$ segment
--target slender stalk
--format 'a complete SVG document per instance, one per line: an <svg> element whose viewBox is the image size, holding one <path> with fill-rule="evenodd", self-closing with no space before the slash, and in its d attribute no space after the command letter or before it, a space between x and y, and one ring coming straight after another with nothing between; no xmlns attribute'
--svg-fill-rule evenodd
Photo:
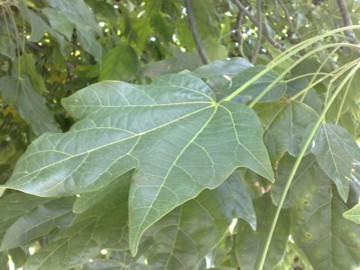
<svg viewBox="0 0 360 270"><path fill-rule="evenodd" d="M298 169L302 159L304 156L307 149L310 145L312 141L312 139L320 125L324 120L325 116L331 105L344 86L350 78L350 77L354 76L355 72L360 68L360 62L355 67L344 79L337 88L335 92L332 96L329 102L322 112L318 120L309 135L305 142L290 174L279 202L275 213L273 221L271 225L269 233L265 243L265 246L261 255L260 261L258 269L262 270L265 262L266 257L276 225L283 205L287 194L291 185L292 181L293 180Z"/></svg>
<svg viewBox="0 0 360 270"><path fill-rule="evenodd" d="M276 66L287 60L300 51L306 48L320 40L328 36L330 36L342 31L350 29L355 29L360 28L360 24L355 26L350 26L337 29L330 31L319 36L314 37L304 41L288 49L270 62L264 70L260 72L255 76L243 85L228 96L222 99L221 101L230 101L236 96L243 91L261 77L271 70ZM337 45L349 46L352 44L344 43L337 43ZM326 47L330 47L335 45L326 45L317 50L320 50ZM357 45L353 45L351 46L360 47Z"/></svg>
<svg viewBox="0 0 360 270"><path fill-rule="evenodd" d="M191 3L192 0L186 0L185 4L186 4L187 15L188 19L189 26L193 36L193 38L195 42L196 47L201 59L204 64L208 64L211 62L210 61L203 46L202 45L200 37L198 33L197 27L192 8Z"/></svg>
<svg viewBox="0 0 360 270"><path fill-rule="evenodd" d="M350 86L352 82L354 77L352 77L347 85L346 90L341 101L337 114L336 121L335 119L335 124L338 124L339 121L341 116L342 112L345 102L347 96L350 88Z"/></svg>
<svg viewBox="0 0 360 270"><path fill-rule="evenodd" d="M306 59L310 56L314 54L319 51L321 51L329 47L332 47L339 44L335 43L337 44L331 44L325 45L321 47L315 49L311 51L304 55L296 61L281 73L276 79L272 81L272 83L265 88L250 104L249 107L252 108L264 95L270 91L272 87L276 85L279 81L281 81L283 77L287 74L296 66L301 62ZM348 43L344 43L343 45L349 45Z"/></svg>

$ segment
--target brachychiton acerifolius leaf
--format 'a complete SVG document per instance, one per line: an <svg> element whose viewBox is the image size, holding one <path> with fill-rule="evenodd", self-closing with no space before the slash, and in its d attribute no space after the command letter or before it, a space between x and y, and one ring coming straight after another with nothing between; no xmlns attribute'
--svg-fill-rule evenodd
<svg viewBox="0 0 360 270"><path fill-rule="evenodd" d="M253 110L244 105L230 101L216 102L214 93L202 80L190 75L178 74L162 76L149 85L137 85L113 81L106 81L89 86L64 99L63 104L66 110L79 120L68 132L62 134L56 133L46 133L32 143L19 161L11 178L5 187L44 197L71 195L99 190L118 177L130 170L135 169L129 192L129 208L130 248L136 254L139 239L145 230L174 208L195 197L204 189L213 189L221 184L237 167L246 167L273 182L274 177L267 151L263 142L263 132L259 119Z"/></svg>

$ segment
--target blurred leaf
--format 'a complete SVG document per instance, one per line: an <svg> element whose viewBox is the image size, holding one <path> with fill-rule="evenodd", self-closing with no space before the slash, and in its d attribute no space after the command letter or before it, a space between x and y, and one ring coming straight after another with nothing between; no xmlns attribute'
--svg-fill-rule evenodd
<svg viewBox="0 0 360 270"><path fill-rule="evenodd" d="M229 60L217 60L212 62L208 65L204 65L194 70L191 74L196 76L200 78L206 79L207 84L214 90L217 95L217 98L220 99L224 97L226 93L223 93L223 90L230 87L232 82L232 77L238 73L252 66L247 60L242 58L237 57Z"/></svg>
<svg viewBox="0 0 360 270"><path fill-rule="evenodd" d="M10 270L9 265L9 263L7 262L9 262L7 254L3 252L0 252L0 268L4 270Z"/></svg>
<svg viewBox="0 0 360 270"><path fill-rule="evenodd" d="M115 47L107 52L104 56L103 62L101 70L99 79L100 81L107 80L120 80L129 81L135 78L139 70L140 64L137 56L135 50L131 47L127 45L122 45Z"/></svg>
<svg viewBox="0 0 360 270"><path fill-rule="evenodd" d="M18 269L23 267L25 263L28 256L28 254L21 248L17 248L8 251L10 256L11 256L11 259L14 264L15 269Z"/></svg>
<svg viewBox="0 0 360 270"><path fill-rule="evenodd" d="M76 27L76 33L81 47L98 61L100 61L102 57L102 47L96 37L101 34L101 29L98 24L93 13L90 10L86 4L81 0L74 1L70 0L56 1L58 0L45 0L51 7L43 9L43 12L47 17L53 29L54 29L62 34L70 41L74 30Z"/></svg>
<svg viewBox="0 0 360 270"><path fill-rule="evenodd" d="M19 1L18 6L19 9L24 19L30 24L31 30L31 34L28 40L30 42L37 42L41 40L46 34L49 34L56 39L63 55L67 55L66 48L66 42L64 37L56 31L46 22L41 17L41 16L25 5L24 1Z"/></svg>
<svg viewBox="0 0 360 270"><path fill-rule="evenodd" d="M172 45L170 48L173 56L161 61L153 62L148 63L144 68L142 72L144 76L152 78L165 74L179 72L186 69L188 70L192 70L200 66L201 66L201 59L196 51L186 52L182 52L179 48Z"/></svg>
<svg viewBox="0 0 360 270"><path fill-rule="evenodd" d="M1 250L6 250L22 246L39 237L47 235L51 231L57 228L63 228L68 226L71 222L73 218L72 210L73 198L68 198L66 199L63 198L51 201L40 206L28 214L22 215L6 232L1 244Z"/></svg>
<svg viewBox="0 0 360 270"><path fill-rule="evenodd" d="M22 117L24 119L30 122L33 130L36 135L40 135L46 132L51 132L58 131L58 128L55 122L53 114L49 110L46 106L45 99L36 92L33 87L29 78L25 74L22 78L4 77L0 78L0 90L5 100L10 103L14 104Z"/></svg>
<svg viewBox="0 0 360 270"><path fill-rule="evenodd" d="M82 269L85 270L112 270L127 269L124 267L124 263L120 261L120 262L117 260L95 260L91 262L90 262L83 267ZM142 268L131 268L131 270L139 270ZM141 267L145 267L144 265Z"/></svg>
<svg viewBox="0 0 360 270"><path fill-rule="evenodd" d="M28 214L35 208L52 200L51 198L43 198L17 192L4 196L0 198L0 232L5 232L13 223L24 215Z"/></svg>
<svg viewBox="0 0 360 270"><path fill-rule="evenodd" d="M47 91L45 84L42 77L36 70L36 60L32 54L23 54L22 56L18 57L16 63L15 61L15 66L20 66L18 71L21 75L23 73L28 75L30 79L32 85L35 91L39 93L46 93Z"/></svg>

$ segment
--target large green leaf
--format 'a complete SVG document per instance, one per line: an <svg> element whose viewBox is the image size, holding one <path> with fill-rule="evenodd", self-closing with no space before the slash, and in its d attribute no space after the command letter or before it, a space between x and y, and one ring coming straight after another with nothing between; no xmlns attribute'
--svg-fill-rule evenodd
<svg viewBox="0 0 360 270"><path fill-rule="evenodd" d="M66 228L71 222L73 218L72 210L73 198L68 198L66 199L62 198L60 199L54 200L40 206L29 214L25 214L14 223L5 233L0 250L6 250L22 246L39 237L44 236L54 229L59 228Z"/></svg>
<svg viewBox="0 0 360 270"><path fill-rule="evenodd" d="M93 257L99 254L102 248L119 249L128 249L128 234L127 227L128 213L127 209L128 193L128 189L131 178L131 173L127 173L120 181L115 181L111 184L113 192L96 205L76 217L72 225L47 245L38 250L34 255L29 258L24 269L35 270L49 269L54 270L62 270L86 263Z"/></svg>
<svg viewBox="0 0 360 270"><path fill-rule="evenodd" d="M271 223L275 213L276 208L272 203L268 194L266 194L255 200L254 203L257 219L257 223L258 225L255 231L247 224L243 221L239 220L237 226L236 245L235 247L237 260L242 269L246 270L259 269L258 266L260 262L260 257L264 248L266 238L270 229ZM284 210L281 214L276 226L263 269L270 269L278 263L284 254L289 235L290 223L289 224L290 217L288 211Z"/></svg>
<svg viewBox="0 0 360 270"><path fill-rule="evenodd" d="M24 75L23 78L3 77L0 80L0 91L7 102L14 104L22 117L24 119L30 122L33 130L36 135L40 135L46 132L53 132L58 131L58 129L53 115L50 111L45 104L45 99L37 93L34 89L28 76Z"/></svg>
<svg viewBox="0 0 360 270"><path fill-rule="evenodd" d="M238 167L247 167L268 179L273 181L273 174L266 149L263 143L261 125L255 113L246 106L232 102L215 103L212 90L201 80L193 76L180 74L161 77L150 85L140 86L118 82L105 82L89 86L63 101L65 108L76 117L82 119L65 134L45 134L31 145L19 161L12 177L5 187L43 196L58 196L95 191L105 186L118 176L133 168L137 168L130 190L130 239L132 251L136 251L138 241L145 230L171 210L197 195L206 188L216 188Z"/></svg>
<svg viewBox="0 0 360 270"><path fill-rule="evenodd" d="M288 204L291 208L291 233L296 245L300 247L306 255L313 268L317 270L334 269L351 269L360 263L360 230L359 226L343 218L342 214L347 208L336 193L329 178L316 163L316 159L312 154L303 160L293 181L288 199ZM295 162L295 158L286 155L280 162L276 184L282 186L286 183L290 172Z"/></svg>
<svg viewBox="0 0 360 270"><path fill-rule="evenodd" d="M174 210L152 226L145 234L153 242L146 253L146 258L150 265L149 269L190 269L202 262L204 258L219 242L224 236L234 218L243 218L254 230L256 226L256 220L251 198L247 192L240 172L235 171L224 183L214 190L206 190L194 199L187 202Z"/></svg>
<svg viewBox="0 0 360 270"><path fill-rule="evenodd" d="M323 123L319 128L319 129L313 140L311 148L311 152L315 154L319 163L319 164L326 174L333 180L337 187L340 195L345 202L348 198L350 178L352 169L353 161L360 157L360 149L351 136L345 129L337 125L330 123Z"/></svg>

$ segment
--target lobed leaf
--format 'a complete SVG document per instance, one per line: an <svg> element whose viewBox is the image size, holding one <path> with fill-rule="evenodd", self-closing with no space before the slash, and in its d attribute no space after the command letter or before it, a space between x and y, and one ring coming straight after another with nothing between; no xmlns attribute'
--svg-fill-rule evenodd
<svg viewBox="0 0 360 270"><path fill-rule="evenodd" d="M262 129L256 114L246 106L232 102L215 103L212 90L201 80L193 76L180 74L161 77L150 85L140 86L119 82L104 82L89 86L63 101L65 108L76 117L82 119L65 134L45 134L31 145L19 161L12 177L5 186L40 196L61 196L94 191L102 188L119 176L132 169L137 167L130 190L130 213L129 213L131 249L135 254L140 237L146 229L174 208L195 197L206 188L212 189L220 185L237 167L246 167L272 181L273 175L267 152L262 140Z"/></svg>

